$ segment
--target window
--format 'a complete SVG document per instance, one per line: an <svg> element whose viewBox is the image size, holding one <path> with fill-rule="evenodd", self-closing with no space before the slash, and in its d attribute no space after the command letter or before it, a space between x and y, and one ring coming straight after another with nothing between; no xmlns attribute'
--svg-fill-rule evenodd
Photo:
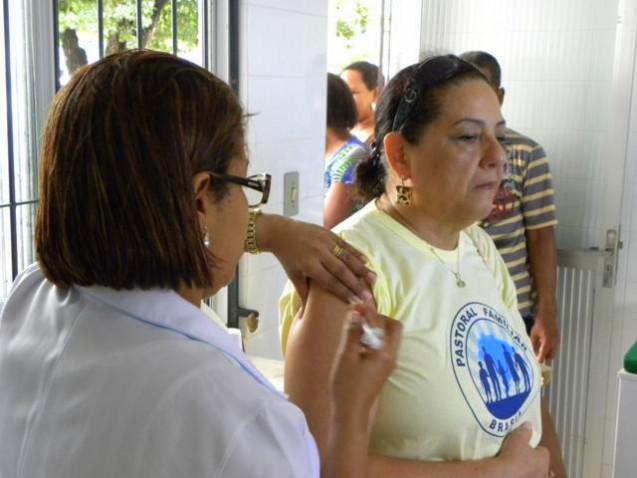
<svg viewBox="0 0 637 478"><path fill-rule="evenodd" d="M106 55L134 48L143 48L169 52L176 54L205 67L209 67L208 45L209 1L205 0L59 0L55 3L56 13L57 77L58 85L63 85L77 69Z"/></svg>
<svg viewBox="0 0 637 478"><path fill-rule="evenodd" d="M39 142L50 103L56 90L63 86L77 69L108 54L132 48L145 48L171 52L210 69L214 66L213 31L213 0L55 0L51 2L40 0L0 0L0 167L0 310L14 278L24 268L35 260L33 241L38 194L38 164Z"/></svg>

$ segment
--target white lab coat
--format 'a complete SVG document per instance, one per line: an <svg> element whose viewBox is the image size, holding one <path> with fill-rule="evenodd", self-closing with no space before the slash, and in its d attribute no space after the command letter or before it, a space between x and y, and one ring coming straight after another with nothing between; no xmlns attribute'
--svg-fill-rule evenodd
<svg viewBox="0 0 637 478"><path fill-rule="evenodd" d="M60 289L44 278L38 266L33 264L18 277L0 318L0 478L27 478L238 477L315 477L319 476L318 453L302 412L280 395L252 365L225 331L177 294L170 290L119 291L97 286Z"/></svg>

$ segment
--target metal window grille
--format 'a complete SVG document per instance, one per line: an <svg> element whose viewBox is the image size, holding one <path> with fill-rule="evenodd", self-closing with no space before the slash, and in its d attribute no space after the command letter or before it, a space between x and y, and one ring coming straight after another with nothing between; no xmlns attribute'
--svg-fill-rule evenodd
<svg viewBox="0 0 637 478"><path fill-rule="evenodd" d="M39 0L25 2L20 8L25 10L20 15L32 20L34 12L51 22L52 32L42 35L29 50L53 59L51 78L32 69L30 65L40 63L30 58L29 65L20 64L20 70L30 70L27 76L16 75L15 63L29 53L12 51L12 47L31 35L28 27L16 30L17 17L11 9L17 5L7 0L3 0L0 12L4 46L0 60L0 72L5 88L4 94L6 103L6 121L0 133L6 140L6 144L1 142L0 169L0 310L2 298L8 294L10 284L23 267L34 260L33 237L38 199L37 180L39 140L43 114L39 109L46 109L52 93L39 102L38 111L31 111L34 106L35 89L42 88L42 80L58 90L76 69L119 49L148 48L178 54L208 69L214 68L213 19L214 0L53 0L44 8ZM51 33L54 40L51 48Z"/></svg>
<svg viewBox="0 0 637 478"><path fill-rule="evenodd" d="M134 48L164 51L182 56L210 70L211 64L210 45L211 33L211 11L214 4L213 0L92 0L54 0L54 29L56 53L57 88L61 86L75 70L84 64L98 60L109 54Z"/></svg>

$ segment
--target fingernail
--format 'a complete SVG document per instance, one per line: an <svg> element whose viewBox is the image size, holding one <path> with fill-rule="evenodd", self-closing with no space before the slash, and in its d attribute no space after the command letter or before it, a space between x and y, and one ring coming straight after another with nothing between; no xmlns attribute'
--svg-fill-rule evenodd
<svg viewBox="0 0 637 478"><path fill-rule="evenodd" d="M353 324L362 325L364 321L363 317L357 312L355 310L351 315L351 323Z"/></svg>
<svg viewBox="0 0 637 478"><path fill-rule="evenodd" d="M377 274L371 271L370 270L367 274L367 279L372 283L370 284L375 284L375 283L377 279Z"/></svg>
<svg viewBox="0 0 637 478"><path fill-rule="evenodd" d="M363 302L363 300L357 296L351 296L349 300L349 302L351 305L355 305L362 304Z"/></svg>
<svg viewBox="0 0 637 478"><path fill-rule="evenodd" d="M363 302L367 302L372 300L373 298L372 294L367 290L364 290L358 294L358 296L362 301Z"/></svg>
<svg viewBox="0 0 637 478"><path fill-rule="evenodd" d="M529 422L524 422L521 426L530 431L533 431L533 425Z"/></svg>

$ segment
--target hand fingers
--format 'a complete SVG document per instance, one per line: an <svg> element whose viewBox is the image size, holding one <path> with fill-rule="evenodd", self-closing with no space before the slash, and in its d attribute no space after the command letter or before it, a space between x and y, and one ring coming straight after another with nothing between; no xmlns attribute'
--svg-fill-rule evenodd
<svg viewBox="0 0 637 478"><path fill-rule="evenodd" d="M353 353L357 354L360 353L361 347L361 337L363 332L362 328L363 318L354 310L349 316L347 321L345 341L344 346L344 353Z"/></svg>
<svg viewBox="0 0 637 478"><path fill-rule="evenodd" d="M376 279L376 274L366 267L367 257L359 251L349 244L343 241L340 241L336 244L343 249L338 258L343 262L356 277L365 281L371 286L373 285Z"/></svg>
<svg viewBox="0 0 637 478"><path fill-rule="evenodd" d="M514 430L506 436L503 443L503 447L508 444L510 446L517 446L524 445L528 446L532 436L533 428L532 424L529 422L524 422L523 424Z"/></svg>
<svg viewBox="0 0 637 478"><path fill-rule="evenodd" d="M395 357L402 338L402 332L403 328L402 323L396 320L389 318L385 317L385 351Z"/></svg>
<svg viewBox="0 0 637 478"><path fill-rule="evenodd" d="M304 304L306 300L309 293L309 286L307 278L301 274L290 274L289 278L294 286L301 299L302 303Z"/></svg>
<svg viewBox="0 0 637 478"><path fill-rule="evenodd" d="M540 344L539 349L537 353L537 358L538 362L543 363L544 363L547 357L547 353L549 349L549 347L546 340L544 340L540 342Z"/></svg>
<svg viewBox="0 0 637 478"><path fill-rule="evenodd" d="M537 357L538 353L539 355L541 343L542 342L540 338L536 332L532 330L531 333L531 341L534 353L535 353Z"/></svg>
<svg viewBox="0 0 637 478"><path fill-rule="evenodd" d="M331 274L327 269L320 269L312 274L312 280L319 286L349 304L359 303L363 300L359 296Z"/></svg>
<svg viewBox="0 0 637 478"><path fill-rule="evenodd" d="M370 302L355 304L352 306L352 310L362 316L369 326L376 327L385 328L385 320L383 316L379 315L374 307Z"/></svg>
<svg viewBox="0 0 637 478"><path fill-rule="evenodd" d="M340 289L345 288L350 291L346 297L339 293L338 296L346 300L351 302L352 296L356 296L363 302L369 301L373 298L365 282L357 277L350 269L342 259L342 254L340 259L333 255L325 257L322 263L328 273L330 274L329 281L326 281L325 288L333 292L332 287Z"/></svg>

